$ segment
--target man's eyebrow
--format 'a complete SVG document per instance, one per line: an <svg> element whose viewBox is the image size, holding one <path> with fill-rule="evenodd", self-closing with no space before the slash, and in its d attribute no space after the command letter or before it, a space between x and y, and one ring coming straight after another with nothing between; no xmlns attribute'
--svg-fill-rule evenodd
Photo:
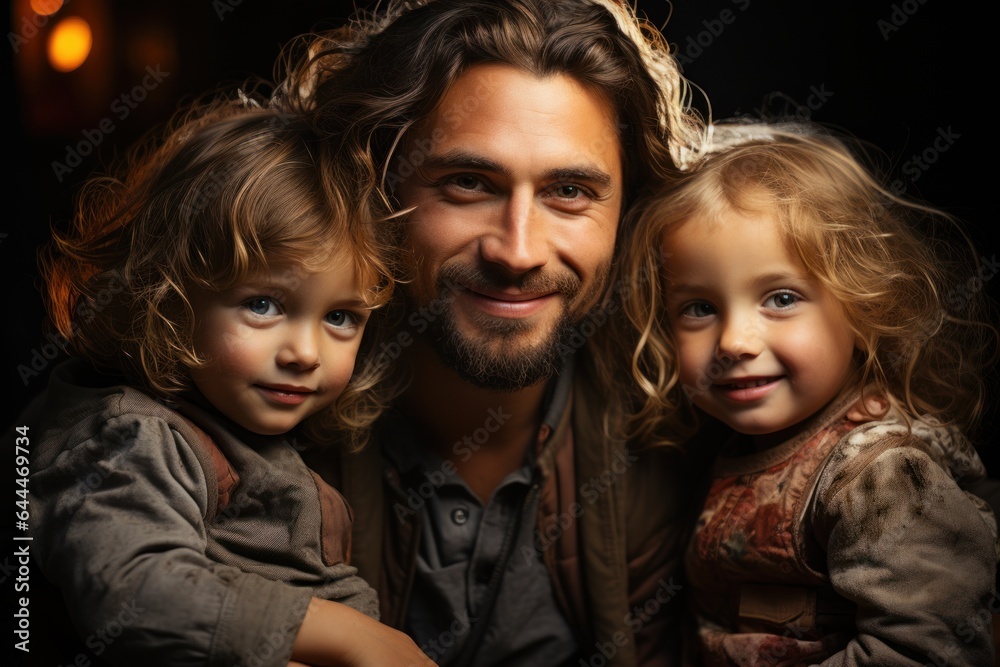
<svg viewBox="0 0 1000 667"><path fill-rule="evenodd" d="M477 154L457 149L440 154L432 154L425 157L422 166L431 169L465 169L498 173L508 177L512 175L510 169L495 161ZM584 180L600 186L609 187L613 185L612 176L604 170L592 164L553 169L544 174L545 180L556 181L567 181Z"/></svg>
<svg viewBox="0 0 1000 667"><path fill-rule="evenodd" d="M433 154L426 156L421 166L432 169L465 169L494 172L509 176L512 172L497 162L471 152L455 149L441 154Z"/></svg>
<svg viewBox="0 0 1000 667"><path fill-rule="evenodd" d="M557 169L547 172L545 176L547 180L561 181L577 181L581 180L590 182L600 186L609 187L613 186L613 180L610 174L603 170L595 166L583 166L581 167L576 167Z"/></svg>

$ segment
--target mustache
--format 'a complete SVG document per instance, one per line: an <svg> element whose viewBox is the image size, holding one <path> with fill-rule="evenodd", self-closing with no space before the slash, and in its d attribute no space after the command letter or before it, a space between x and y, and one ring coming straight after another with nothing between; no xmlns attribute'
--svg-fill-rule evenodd
<svg viewBox="0 0 1000 667"><path fill-rule="evenodd" d="M569 297L575 296L582 289L582 280L575 274L569 271L546 272L541 269L536 269L520 275L513 276L499 269L489 266L457 265L443 266L439 272L437 287L442 293L454 288L456 284L474 291L497 291L511 288L528 293L560 293Z"/></svg>

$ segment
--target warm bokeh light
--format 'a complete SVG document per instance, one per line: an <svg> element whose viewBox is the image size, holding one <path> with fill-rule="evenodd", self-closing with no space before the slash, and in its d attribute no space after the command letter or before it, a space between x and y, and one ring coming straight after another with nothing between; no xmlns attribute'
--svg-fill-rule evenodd
<svg viewBox="0 0 1000 667"><path fill-rule="evenodd" d="M49 38L48 45L48 56L52 67L59 71L68 72L78 68L86 59L90 52L92 44L92 35L89 23L78 17L69 17L59 22L54 28Z"/></svg>
<svg viewBox="0 0 1000 667"><path fill-rule="evenodd" d="M63 5L63 0L31 0L30 3L31 9L37 14L41 16L48 16L57 12Z"/></svg>

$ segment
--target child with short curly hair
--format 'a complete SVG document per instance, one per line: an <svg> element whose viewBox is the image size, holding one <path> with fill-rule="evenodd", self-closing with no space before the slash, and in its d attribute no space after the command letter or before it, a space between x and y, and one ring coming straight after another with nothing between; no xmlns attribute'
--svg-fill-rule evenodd
<svg viewBox="0 0 1000 667"><path fill-rule="evenodd" d="M724 423L735 433L722 446L686 558L698 636L692 660L703 665L919 665L947 656L948 664L985 665L994 661L991 627L981 621L992 600L997 561L996 521L985 503L964 489L986 471L962 429L972 428L983 405L983 375L996 338L981 291L961 290L962 299L948 299L967 283L969 266L955 239L923 236L917 226L948 217L928 207L907 202L887 191L842 140L813 126L719 125L706 157L670 188L655 194L635 210L637 225L623 267L625 276L662 275L662 281L640 281L626 311L641 340L632 366L646 392L637 414L661 414L661 425Z"/></svg>
<svg viewBox="0 0 1000 667"><path fill-rule="evenodd" d="M111 664L387 665L428 663L409 637L378 623L377 595L349 564L352 512L340 494L304 465L299 436L315 441L338 439L357 449L389 398L369 318L391 298L394 258L370 192L358 184L366 169L334 154L314 133L307 117L260 105L240 93L241 101L211 100L182 113L161 139L132 154L117 178L98 178L87 183L70 230L56 233L43 261L51 318L76 357L54 369L48 388L26 413L34 454L30 482L34 554L47 580L59 588L78 636L90 639L117 622L114 640L86 646Z"/></svg>

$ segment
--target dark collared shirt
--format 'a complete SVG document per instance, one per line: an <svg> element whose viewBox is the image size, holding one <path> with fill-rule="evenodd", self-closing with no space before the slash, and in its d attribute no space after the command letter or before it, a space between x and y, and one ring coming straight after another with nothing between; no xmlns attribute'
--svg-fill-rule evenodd
<svg viewBox="0 0 1000 667"><path fill-rule="evenodd" d="M576 654L576 641L555 600L546 567L533 547L537 521L538 503L535 449L529 446L523 465L504 479L484 506L450 464L418 443L401 420L393 423L383 441L385 453L398 469L407 488L425 500L420 510L423 526L414 585L407 614L407 631L432 660L447 665L469 634L471 621L483 614L483 602L507 532L516 526L516 533L491 616L474 661L477 667L554 666L570 662ZM563 416L571 387L571 370L567 369L553 382L544 419L539 432L539 440L548 439ZM453 445L457 457L473 456L509 416L500 405L483 415L483 426Z"/></svg>

